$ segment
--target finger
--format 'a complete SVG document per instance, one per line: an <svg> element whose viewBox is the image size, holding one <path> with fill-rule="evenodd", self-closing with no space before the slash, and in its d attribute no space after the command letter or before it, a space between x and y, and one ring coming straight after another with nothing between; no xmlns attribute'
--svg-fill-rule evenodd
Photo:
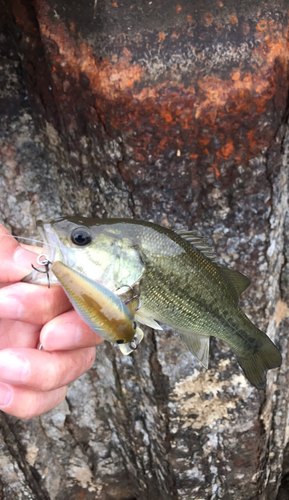
<svg viewBox="0 0 289 500"><path fill-rule="evenodd" d="M36 260L37 256L35 253L23 248L3 225L0 224L0 259L1 263L0 270L0 282L13 282L18 281L21 279L31 271L31 264L38 265Z"/></svg>
<svg viewBox="0 0 289 500"><path fill-rule="evenodd" d="M17 283L0 289L0 317L7 319L12 319L42 325L49 321L54 317L68 310L72 307L61 286L55 285L49 289L45 286L35 285L23 283Z"/></svg>
<svg viewBox="0 0 289 500"><path fill-rule="evenodd" d="M36 348L39 342L39 337L40 329L39 325L34 325L17 321L11 320L0 320L0 349L10 348L25 347Z"/></svg>
<svg viewBox="0 0 289 500"><path fill-rule="evenodd" d="M96 346L102 342L103 338L98 335L82 320L75 310L71 310L56 317L43 326L40 335L40 341L43 347L46 351L67 350L79 348Z"/></svg>
<svg viewBox="0 0 289 500"><path fill-rule="evenodd" d="M38 391L50 391L68 384L83 374L92 366L95 355L95 348L88 348L68 351L48 352L43 350L18 348L16 349L5 349L0 352L0 381L21 386Z"/></svg>
<svg viewBox="0 0 289 500"><path fill-rule="evenodd" d="M25 249L35 253L38 255L39 255L43 254L44 250L43 247L36 246L20 243L20 246Z"/></svg>
<svg viewBox="0 0 289 500"><path fill-rule="evenodd" d="M42 414L50 410L62 402L66 395L66 386L52 391L44 392L37 392L7 384L0 383L0 409L6 413L22 419L29 419Z"/></svg>

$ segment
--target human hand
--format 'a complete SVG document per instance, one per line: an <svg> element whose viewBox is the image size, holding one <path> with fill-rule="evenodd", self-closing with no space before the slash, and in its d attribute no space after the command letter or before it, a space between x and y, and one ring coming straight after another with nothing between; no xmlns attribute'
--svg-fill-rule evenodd
<svg viewBox="0 0 289 500"><path fill-rule="evenodd" d="M49 287L18 282L31 271L31 264L37 266L36 259L41 249L19 244L10 234L7 229L0 224L0 410L20 418L31 418L47 411L58 405L66 396L66 385L84 373L92 366L95 355L95 346L104 340L90 329L73 309L60 285ZM44 350L36 349L40 341Z"/></svg>

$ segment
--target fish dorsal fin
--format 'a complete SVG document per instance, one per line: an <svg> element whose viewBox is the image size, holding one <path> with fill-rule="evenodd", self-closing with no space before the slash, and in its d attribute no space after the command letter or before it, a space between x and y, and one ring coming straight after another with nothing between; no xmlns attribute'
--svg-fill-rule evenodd
<svg viewBox="0 0 289 500"><path fill-rule="evenodd" d="M214 252L209 246L205 238L197 236L197 234L193 231L189 231L184 229L180 229L175 231L176 233L188 242L197 248L204 256L208 258L214 262L217 262L217 258Z"/></svg>
<svg viewBox="0 0 289 500"><path fill-rule="evenodd" d="M154 320L150 317L145 314L139 309L135 314L135 319L141 323L153 329L158 330L163 330L161 326Z"/></svg>
<svg viewBox="0 0 289 500"><path fill-rule="evenodd" d="M239 272L235 270L229 269L225 267L221 266L218 267L221 271L223 275L225 275L230 282L233 286L239 296L250 284L250 280L245 276Z"/></svg>
<svg viewBox="0 0 289 500"><path fill-rule="evenodd" d="M178 328L178 332L181 338L185 343L190 351L206 369L207 367L208 369L209 361L210 337L196 334L191 332L182 331Z"/></svg>

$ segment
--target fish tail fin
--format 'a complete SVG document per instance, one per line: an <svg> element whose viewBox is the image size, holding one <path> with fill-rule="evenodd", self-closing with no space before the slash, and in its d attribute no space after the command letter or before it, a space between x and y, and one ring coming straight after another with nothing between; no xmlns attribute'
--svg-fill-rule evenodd
<svg viewBox="0 0 289 500"><path fill-rule="evenodd" d="M266 384L266 375L268 370L279 367L282 360L280 352L267 335L262 332L263 331L258 330L259 337L253 352L252 353L252 348L245 350L247 352L237 353L237 359L246 376L252 385L259 389L264 389Z"/></svg>

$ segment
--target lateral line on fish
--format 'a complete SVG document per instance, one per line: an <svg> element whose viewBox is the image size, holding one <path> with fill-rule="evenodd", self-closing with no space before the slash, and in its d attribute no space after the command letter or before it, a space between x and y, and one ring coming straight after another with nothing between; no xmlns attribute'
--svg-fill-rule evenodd
<svg viewBox="0 0 289 500"><path fill-rule="evenodd" d="M230 323L226 317L222 315L220 316L219 316L224 322L226 324L236 332L244 341L244 342L248 344L249 346L254 347L254 343L251 342L248 337L244 336L244 335L241 330L239 330L231 323ZM183 305L183 310L188 313L191 313L191 310ZM166 293L163 292L163 296L164 300L168 300L166 296ZM159 293L155 290L154 289L153 293L156 297L158 294ZM202 305L199 301L198 304L201 308Z"/></svg>

